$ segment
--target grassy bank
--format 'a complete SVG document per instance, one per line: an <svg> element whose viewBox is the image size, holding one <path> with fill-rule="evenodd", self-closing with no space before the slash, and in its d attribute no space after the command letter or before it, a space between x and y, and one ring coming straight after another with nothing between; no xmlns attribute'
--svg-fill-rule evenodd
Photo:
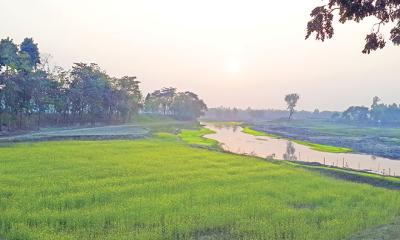
<svg viewBox="0 0 400 240"><path fill-rule="evenodd" d="M0 148L0 237L11 240L18 239L303 239L342 239L362 230L390 222L400 215L400 192L324 177L318 173L285 164L267 162L255 158L193 148L173 135L162 133L151 139L130 141L72 141L29 143ZM183 131L183 137L187 139L197 139L199 135Z"/></svg>
<svg viewBox="0 0 400 240"><path fill-rule="evenodd" d="M347 153L352 152L352 149L333 146L320 144L312 143L304 141L298 140L291 140L294 142L303 145L307 146L314 150L323 152L340 153Z"/></svg>
<svg viewBox="0 0 400 240"><path fill-rule="evenodd" d="M178 135L182 140L191 145L206 147L214 149L219 149L219 145L218 141L206 138L205 139L204 135L215 133L211 130L206 128L200 128L193 130L183 129Z"/></svg>
<svg viewBox="0 0 400 240"><path fill-rule="evenodd" d="M292 139L287 139L296 143L307 146L314 150L323 152L340 153L345 153L352 152L352 149L348 148L339 147L327 145L313 143L305 141L298 140ZM243 127L243 132L249 134L256 136L266 136L276 138L281 138L280 136L263 132L255 130L248 126Z"/></svg>
<svg viewBox="0 0 400 240"><path fill-rule="evenodd" d="M266 136L276 138L280 138L279 136L271 134L268 133L255 130L248 126L244 126L242 132L255 136Z"/></svg>

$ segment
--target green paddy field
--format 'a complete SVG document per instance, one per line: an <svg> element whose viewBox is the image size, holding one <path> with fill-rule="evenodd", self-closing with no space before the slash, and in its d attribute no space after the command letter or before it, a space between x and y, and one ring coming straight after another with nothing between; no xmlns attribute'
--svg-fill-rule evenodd
<svg viewBox="0 0 400 240"><path fill-rule="evenodd" d="M354 239L376 228L375 233L384 227L397 222L400 217L400 192L325 176L321 173L281 162L269 162L259 158L230 154L218 151L218 143L201 138L208 130L183 130L178 134L154 132L152 137L136 140L78 141L60 141L21 143L0 147L0 239L14 240L21 239L305 239ZM395 238L399 234L393 224L391 235ZM170 132L176 128L169 127Z"/></svg>

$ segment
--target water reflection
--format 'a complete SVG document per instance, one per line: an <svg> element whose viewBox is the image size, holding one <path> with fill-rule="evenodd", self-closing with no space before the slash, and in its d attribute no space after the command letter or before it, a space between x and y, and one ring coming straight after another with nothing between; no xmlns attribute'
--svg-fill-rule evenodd
<svg viewBox="0 0 400 240"><path fill-rule="evenodd" d="M238 125L234 124L230 125L232 124L217 123L213 123L213 125L215 128L219 130L224 129L230 129L234 132L236 132L238 129Z"/></svg>
<svg viewBox="0 0 400 240"><path fill-rule="evenodd" d="M269 159L282 159L294 161L311 162L316 162L328 166L332 166L367 171L388 175L392 175L400 174L400 160L394 160L365 154L347 153L337 153L321 152L313 150L306 146L282 139L277 139L264 136L253 136L242 132L242 127L235 125L217 124L205 123L206 127L217 132L214 134L205 135L208 138L219 141L224 149L228 151L241 154L254 155Z"/></svg>
<svg viewBox="0 0 400 240"><path fill-rule="evenodd" d="M297 157L295 153L296 151L295 147L293 143L294 142L288 141L287 144L286 149L286 153L283 154L283 159L286 160L293 161L297 160Z"/></svg>

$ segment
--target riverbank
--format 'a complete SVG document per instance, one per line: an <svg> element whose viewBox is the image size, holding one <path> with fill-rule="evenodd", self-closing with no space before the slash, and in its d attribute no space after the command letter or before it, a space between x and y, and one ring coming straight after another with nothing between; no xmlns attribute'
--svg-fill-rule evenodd
<svg viewBox="0 0 400 240"><path fill-rule="evenodd" d="M261 132L252 129L248 127L243 128L241 125L227 125L211 123L205 123L206 127L214 131L215 133L206 135L206 137L220 142L222 148L229 152L251 155L269 159L282 159L292 161L301 162L310 165L318 164L333 168L338 168L390 176L400 176L400 161L364 154L360 154L344 151L342 149L330 146L300 142ZM319 151L322 149L326 151ZM330 151L325 150L328 148Z"/></svg>
<svg viewBox="0 0 400 240"><path fill-rule="evenodd" d="M352 149L354 152L367 154L394 159L400 159L400 128L360 126L351 125L319 120L294 120L292 121L276 121L249 123L252 129L281 137L320 144Z"/></svg>
<svg viewBox="0 0 400 240"><path fill-rule="evenodd" d="M281 160L277 160L269 158L260 158L264 160L276 162L277 161L286 163L290 165L318 172L327 176L334 177L339 179L372 185L377 187L381 187L396 190L400 190L400 177L394 176L390 176L358 170L352 169L341 168L337 166L328 166L315 162L289 161ZM181 139L195 147L203 147L205 146L212 150L224 151L219 142L213 139L207 138L207 135L216 133L216 132L205 127L203 127L193 130L185 130L183 131L189 133L190 139L179 133ZM255 136L280 137L256 131L247 126L248 127L243 127L242 132ZM233 124L227 124L227 126L233 127L242 125L242 123L237 123ZM215 125L224 125L224 122L211 122ZM225 151L229 153L243 155L239 153Z"/></svg>
<svg viewBox="0 0 400 240"><path fill-rule="evenodd" d="M300 140L294 139L285 138L285 139L289 140L302 145L307 146L314 150L323 152L338 153L347 153L352 152L352 149L348 148L332 146L328 145L314 143ZM261 131L258 131L249 126L244 126L243 128L243 132L255 136L266 136L274 138L284 138L281 136Z"/></svg>

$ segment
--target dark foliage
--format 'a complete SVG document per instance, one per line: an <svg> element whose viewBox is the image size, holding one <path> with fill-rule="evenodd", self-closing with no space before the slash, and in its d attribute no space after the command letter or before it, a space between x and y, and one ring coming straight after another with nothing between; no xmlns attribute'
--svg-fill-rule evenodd
<svg viewBox="0 0 400 240"><path fill-rule="evenodd" d="M285 99L284 99L287 104L288 107L287 108L289 112L289 116L288 119L290 120L295 111L295 108L300 97L297 93L293 93L285 96Z"/></svg>
<svg viewBox="0 0 400 240"><path fill-rule="evenodd" d="M196 119L201 116L207 111L207 107L203 100L199 99L198 95L188 91L186 92L176 92L176 89L170 87L155 91L152 93L147 95L145 101L144 108L146 112L167 115L171 116L177 119L184 120L191 120Z"/></svg>
<svg viewBox="0 0 400 240"><path fill-rule="evenodd" d="M370 108L361 106L352 106L342 113L332 116L332 120L359 123L369 124L390 125L400 125L400 106L395 103L389 105L381 103L378 97L374 97L373 102Z"/></svg>
<svg viewBox="0 0 400 240"><path fill-rule="evenodd" d="M95 64L75 63L70 71L66 71L59 67L49 72L47 66L40 65L41 61L37 44L30 38L26 38L18 47L10 38L0 40L0 131L9 131L38 128L42 125L44 126L105 123L124 122L129 121L139 110L141 106L141 94L138 81L133 77L114 78L110 77Z"/></svg>
<svg viewBox="0 0 400 240"><path fill-rule="evenodd" d="M366 18L371 16L376 18L377 22L373 27L371 33L366 36L366 43L362 52L368 54L372 51L385 47L386 43L384 35L381 32L381 26L392 22L394 25L390 32L390 41L396 45L400 45L400 0L328 0L327 4L322 6L316 7L310 14L312 18L307 25L307 29L306 40L310 37L312 33L316 32L316 39L323 41L332 38L334 31L332 26L334 14L333 13L337 12L339 17L339 22L344 23L351 21L360 22Z"/></svg>

